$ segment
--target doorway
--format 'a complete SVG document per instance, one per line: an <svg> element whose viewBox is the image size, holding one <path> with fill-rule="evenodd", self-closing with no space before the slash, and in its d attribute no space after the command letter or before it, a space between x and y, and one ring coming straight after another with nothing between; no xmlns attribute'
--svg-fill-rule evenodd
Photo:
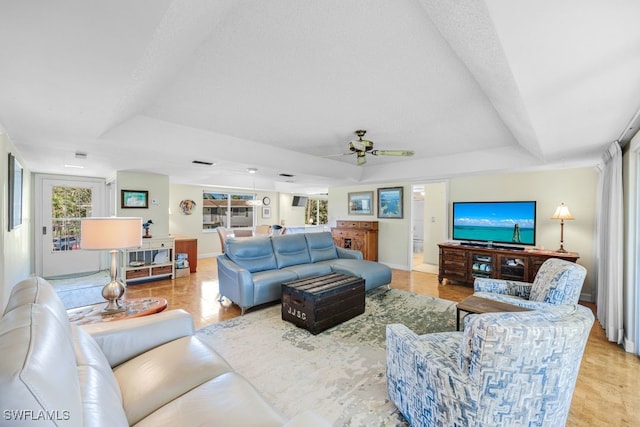
<svg viewBox="0 0 640 427"><path fill-rule="evenodd" d="M447 239L448 212L447 207L447 193L448 187L445 181L412 185L412 270L438 274L439 253L437 244Z"/></svg>
<svg viewBox="0 0 640 427"><path fill-rule="evenodd" d="M100 270L101 253L96 251L86 251L80 250L81 244L80 222L83 217L102 216L104 209L104 181L97 179L36 175L36 201L35 205L36 219L36 274L48 278L72 275Z"/></svg>

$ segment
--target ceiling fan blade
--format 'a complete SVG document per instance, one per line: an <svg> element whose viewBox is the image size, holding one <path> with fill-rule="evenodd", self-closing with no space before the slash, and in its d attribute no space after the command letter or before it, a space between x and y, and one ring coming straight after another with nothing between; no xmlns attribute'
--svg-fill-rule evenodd
<svg viewBox="0 0 640 427"><path fill-rule="evenodd" d="M346 153L339 153L333 154L325 155L321 156L325 158L335 157L339 157L348 155L352 155L356 153L354 152L350 152Z"/></svg>
<svg viewBox="0 0 640 427"><path fill-rule="evenodd" d="M377 155L399 156L410 156L414 155L414 151L408 150L373 150L370 154Z"/></svg>

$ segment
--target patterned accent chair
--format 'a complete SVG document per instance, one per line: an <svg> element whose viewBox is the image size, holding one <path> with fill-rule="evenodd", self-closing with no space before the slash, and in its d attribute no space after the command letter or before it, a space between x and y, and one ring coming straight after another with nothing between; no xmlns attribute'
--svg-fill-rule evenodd
<svg viewBox="0 0 640 427"><path fill-rule="evenodd" d="M565 425L583 353L594 318L593 313L582 305L549 305L546 309L523 312L493 313L469 315L463 332L446 332L417 335L405 326L398 324L387 325L386 351L387 387L389 396L411 426L464 426L468 427L537 426L559 427Z"/></svg>
<svg viewBox="0 0 640 427"><path fill-rule="evenodd" d="M549 258L541 266L532 283L486 278L476 278L474 284L474 295L485 298L497 300L508 303L535 309L543 307L549 304L577 304L587 272L585 268L578 264L557 258Z"/></svg>

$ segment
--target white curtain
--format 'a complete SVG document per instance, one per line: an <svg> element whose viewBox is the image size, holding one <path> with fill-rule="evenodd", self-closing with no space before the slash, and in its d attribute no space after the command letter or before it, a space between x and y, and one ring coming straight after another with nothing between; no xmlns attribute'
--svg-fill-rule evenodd
<svg viewBox="0 0 640 427"><path fill-rule="evenodd" d="M598 193L596 247L597 284L597 318L605 330L608 340L621 344L624 338L623 313L623 191L622 182L622 153L618 142L613 142L603 155L600 167Z"/></svg>

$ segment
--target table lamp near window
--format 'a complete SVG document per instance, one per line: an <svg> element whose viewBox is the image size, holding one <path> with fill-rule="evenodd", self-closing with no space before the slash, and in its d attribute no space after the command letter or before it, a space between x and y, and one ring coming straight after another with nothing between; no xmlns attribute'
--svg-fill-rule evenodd
<svg viewBox="0 0 640 427"><path fill-rule="evenodd" d="M110 274L111 281L105 285L102 291L102 295L108 302L103 311L107 313L122 311L126 309L120 300L124 294L126 289L124 285L117 281L117 252L122 249L141 247L142 243L142 218L130 217L90 217L81 219L81 250L109 250L111 255Z"/></svg>
<svg viewBox="0 0 640 427"><path fill-rule="evenodd" d="M570 212L567 206L563 203L556 208L554 213L551 218L552 219L560 220L561 233L560 236L560 248L555 252L561 253L565 253L568 251L563 248L563 229L565 220L573 220L574 218Z"/></svg>

